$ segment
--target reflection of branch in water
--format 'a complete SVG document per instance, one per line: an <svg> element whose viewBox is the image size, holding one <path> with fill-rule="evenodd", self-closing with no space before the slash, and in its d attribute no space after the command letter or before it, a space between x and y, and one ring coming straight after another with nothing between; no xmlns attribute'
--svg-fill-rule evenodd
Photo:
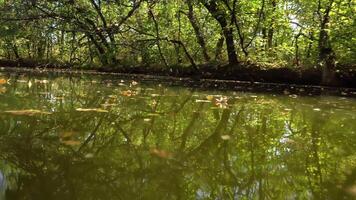
<svg viewBox="0 0 356 200"><path fill-rule="evenodd" d="M151 116L150 120L149 127L144 127L143 132L143 144L146 144L146 140L150 132L152 132L152 131L155 121L156 116L154 115L152 116ZM152 113L156 113L158 106L160 102L161 98L158 98L158 100L156 102L153 106L151 111Z"/></svg>
<svg viewBox="0 0 356 200"><path fill-rule="evenodd" d="M231 113L231 109L224 109L221 117L219 122L216 127L216 128L213 133L198 146L189 152L187 152L185 157L186 159L190 157L199 152L204 152L206 153L212 144L216 144L214 145L217 146L224 140L221 140L220 136L223 129L227 127L229 118Z"/></svg>
<svg viewBox="0 0 356 200"><path fill-rule="evenodd" d="M82 152L80 151L90 142L92 138L94 138L98 130L102 124L107 115L103 115L98 123L92 132L80 147L79 146L78 152Z"/></svg>
<svg viewBox="0 0 356 200"><path fill-rule="evenodd" d="M179 150L181 152L183 152L185 148L187 140L189 136L192 132L195 125L201 114L201 110L202 110L205 104L200 104L198 108L195 112L193 112L191 120L187 127L185 129L182 135L180 136L181 140L181 144Z"/></svg>

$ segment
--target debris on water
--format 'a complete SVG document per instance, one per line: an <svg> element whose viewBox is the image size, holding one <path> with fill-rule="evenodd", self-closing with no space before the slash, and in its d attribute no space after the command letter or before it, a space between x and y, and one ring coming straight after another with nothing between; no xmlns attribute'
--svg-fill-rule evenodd
<svg viewBox="0 0 356 200"><path fill-rule="evenodd" d="M209 100L204 100L198 99L194 102L199 103L211 103L211 101Z"/></svg>
<svg viewBox="0 0 356 200"><path fill-rule="evenodd" d="M94 154L93 153L89 153L85 155L85 158L89 159L87 158L93 158L94 156Z"/></svg>
<svg viewBox="0 0 356 200"><path fill-rule="evenodd" d="M50 83L49 82L48 80L39 80L35 79L35 83L46 84Z"/></svg>
<svg viewBox="0 0 356 200"><path fill-rule="evenodd" d="M8 80L4 79L0 79L0 85L8 84Z"/></svg>
<svg viewBox="0 0 356 200"><path fill-rule="evenodd" d="M222 135L221 138L223 140L230 140L231 138L231 136L229 135Z"/></svg>
<svg viewBox="0 0 356 200"><path fill-rule="evenodd" d="M215 100L215 105L219 107L220 108L226 108L228 105L228 97L224 96L221 97L216 99Z"/></svg>
<svg viewBox="0 0 356 200"><path fill-rule="evenodd" d="M0 94L5 93L7 90L5 87L0 87Z"/></svg>
<svg viewBox="0 0 356 200"><path fill-rule="evenodd" d="M29 110L14 110L4 111L4 113L14 115L22 116L26 116L43 115L48 115L52 114L52 113L39 110L27 109Z"/></svg>
<svg viewBox="0 0 356 200"><path fill-rule="evenodd" d="M150 149L150 154L161 158L168 159L172 158L173 156L173 154L172 153L165 150L157 149L158 148L154 148Z"/></svg>
<svg viewBox="0 0 356 200"><path fill-rule="evenodd" d="M134 86L138 85L138 82L134 81L133 82L132 80L131 85Z"/></svg>
<svg viewBox="0 0 356 200"><path fill-rule="evenodd" d="M152 97L156 97L161 96L160 94L151 94Z"/></svg>
<svg viewBox="0 0 356 200"><path fill-rule="evenodd" d="M321 109L319 108L315 108L312 110L317 111L321 111Z"/></svg>
<svg viewBox="0 0 356 200"><path fill-rule="evenodd" d="M76 111L81 112L94 112L103 113L107 113L110 111L98 108L77 108Z"/></svg>
<svg viewBox="0 0 356 200"><path fill-rule="evenodd" d="M212 95L207 95L206 98L207 100L212 101L214 98L214 96Z"/></svg>
<svg viewBox="0 0 356 200"><path fill-rule="evenodd" d="M131 96L135 96L137 93L135 91L129 90L125 90L127 91L123 91L120 93L124 96L131 97Z"/></svg>
<svg viewBox="0 0 356 200"><path fill-rule="evenodd" d="M66 145L71 146L77 146L81 144L81 142L76 140L60 140L60 142Z"/></svg>
<svg viewBox="0 0 356 200"><path fill-rule="evenodd" d="M78 134L78 132L74 131L64 131L59 133L59 137L63 139L65 138L69 138L74 136Z"/></svg>

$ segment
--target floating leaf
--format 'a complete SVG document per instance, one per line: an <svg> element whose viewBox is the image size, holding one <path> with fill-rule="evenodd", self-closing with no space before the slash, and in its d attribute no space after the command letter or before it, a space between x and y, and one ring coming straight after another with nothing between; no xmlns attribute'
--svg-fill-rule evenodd
<svg viewBox="0 0 356 200"><path fill-rule="evenodd" d="M42 115L48 115L52 113L43 111L38 110L34 110L31 109L27 110L16 110L4 111L4 113L15 115L22 116L29 116L40 115L44 114Z"/></svg>
<svg viewBox="0 0 356 200"><path fill-rule="evenodd" d="M81 142L76 140L61 140L61 144L62 143L66 145L72 146L76 146L81 144Z"/></svg>
<svg viewBox="0 0 356 200"><path fill-rule="evenodd" d="M81 112L94 112L103 113L107 113L110 111L98 108L77 108L76 111Z"/></svg>
<svg viewBox="0 0 356 200"><path fill-rule="evenodd" d="M138 85L138 82L134 81L133 82L132 80L131 85L134 86Z"/></svg>
<svg viewBox="0 0 356 200"><path fill-rule="evenodd" d="M35 83L46 84L50 83L49 82L48 80L39 80L35 79Z"/></svg>
<svg viewBox="0 0 356 200"><path fill-rule="evenodd" d="M217 99L215 99L215 105L219 107L220 108L226 108L228 104L228 98L226 97L221 97Z"/></svg>
<svg viewBox="0 0 356 200"><path fill-rule="evenodd" d="M93 153L89 153L85 155L85 158L93 158L94 156L94 154Z"/></svg>
<svg viewBox="0 0 356 200"><path fill-rule="evenodd" d="M5 93L7 90L5 87L0 87L0 94Z"/></svg>
<svg viewBox="0 0 356 200"><path fill-rule="evenodd" d="M155 117L156 116L160 116L160 114L156 113L148 113L147 116Z"/></svg>
<svg viewBox="0 0 356 200"><path fill-rule="evenodd" d="M349 194L353 197L356 197L356 183L355 185L349 186L346 190L348 193Z"/></svg>
<svg viewBox="0 0 356 200"><path fill-rule="evenodd" d="M151 155L152 155L162 158L168 159L173 157L173 154L167 151L158 149L156 148L152 148L150 151Z"/></svg>
<svg viewBox="0 0 356 200"><path fill-rule="evenodd" d="M136 92L131 90L126 90L128 91L123 91L120 93L124 96L129 96L127 97L135 96L137 93Z"/></svg>
<svg viewBox="0 0 356 200"><path fill-rule="evenodd" d="M4 79L0 79L0 85L7 84L8 82L8 80Z"/></svg>
<svg viewBox="0 0 356 200"><path fill-rule="evenodd" d="M229 135L222 135L221 138L223 140L230 140L231 138L231 136Z"/></svg>
<svg viewBox="0 0 356 200"><path fill-rule="evenodd" d="M199 103L211 103L211 101L209 100L200 100L198 99L194 102Z"/></svg>
<svg viewBox="0 0 356 200"><path fill-rule="evenodd" d="M59 133L59 137L64 139L65 138L69 138L77 134L78 134L78 132L72 131L64 131Z"/></svg>
<svg viewBox="0 0 356 200"><path fill-rule="evenodd" d="M210 101L211 101L215 98L214 97L213 95L210 95L206 96L206 99Z"/></svg>

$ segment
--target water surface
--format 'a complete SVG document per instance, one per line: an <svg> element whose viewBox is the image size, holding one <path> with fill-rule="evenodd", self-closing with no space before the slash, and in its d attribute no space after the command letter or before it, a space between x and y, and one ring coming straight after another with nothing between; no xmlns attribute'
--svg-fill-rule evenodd
<svg viewBox="0 0 356 200"><path fill-rule="evenodd" d="M178 87L171 87L158 83L116 78L110 76L38 74L7 73L3 71L0 75L0 173L4 175L4 183L0 183L0 192L6 190L6 199L143 199L322 199L353 199L356 195L356 99L322 96L306 97L290 94L283 95L261 94L227 91L212 91Z"/></svg>

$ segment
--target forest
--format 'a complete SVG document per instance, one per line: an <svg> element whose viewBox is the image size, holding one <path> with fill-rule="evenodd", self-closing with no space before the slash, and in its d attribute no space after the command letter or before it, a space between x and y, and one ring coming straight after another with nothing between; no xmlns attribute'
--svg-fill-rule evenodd
<svg viewBox="0 0 356 200"><path fill-rule="evenodd" d="M298 199L323 200L335 199L352 200L356 198L356 0L0 0L0 200L131 200L245 200L249 199L272 200Z"/></svg>
<svg viewBox="0 0 356 200"><path fill-rule="evenodd" d="M158 74L163 71L169 74L188 75L201 74L206 77L228 78L276 82L304 82L317 84L334 85L341 80L348 86L355 84L356 74L356 0L181 0L11 0L0 0L0 65L4 66L14 63L21 66L36 65L106 69L111 69L121 72L154 72Z"/></svg>

